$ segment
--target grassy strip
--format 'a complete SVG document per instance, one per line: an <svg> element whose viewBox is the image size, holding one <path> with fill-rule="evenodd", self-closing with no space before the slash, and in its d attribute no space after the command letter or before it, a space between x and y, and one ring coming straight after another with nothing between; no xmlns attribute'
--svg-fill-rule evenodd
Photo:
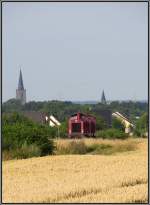
<svg viewBox="0 0 150 205"><path fill-rule="evenodd" d="M133 140L106 140L83 139L75 139L73 140L56 140L55 143L56 144L54 154L57 155L79 154L83 154L102 155L111 155L117 153L132 151L133 151L137 149L137 145L138 143ZM28 145L25 142L20 148L12 149L3 151L2 155L2 159L4 160L19 159L24 159L28 158L41 156L41 151L39 147L36 144Z"/></svg>
<svg viewBox="0 0 150 205"><path fill-rule="evenodd" d="M95 142L93 139L93 143L85 143L84 140L75 140L69 141L68 139L68 141L56 142L56 148L55 153L56 155L75 154L96 154L109 155L117 153L122 152L134 151L136 148L136 143L132 141L124 141L121 143L116 141L116 143L109 143L101 142L103 143Z"/></svg>
<svg viewBox="0 0 150 205"><path fill-rule="evenodd" d="M4 160L19 159L24 159L33 157L37 157L41 155L41 151L39 147L35 144L28 145L25 143L19 148L7 150L4 150L2 153L2 159Z"/></svg>

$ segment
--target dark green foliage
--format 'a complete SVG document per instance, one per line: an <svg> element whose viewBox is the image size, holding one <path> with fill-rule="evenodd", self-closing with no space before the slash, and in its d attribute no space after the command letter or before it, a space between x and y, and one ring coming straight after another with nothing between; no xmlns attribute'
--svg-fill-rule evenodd
<svg viewBox="0 0 150 205"><path fill-rule="evenodd" d="M109 129L102 131L100 131L96 132L96 136L97 138L110 139L125 139L129 136L127 134L122 131L121 131L117 129L111 128L113 129Z"/></svg>
<svg viewBox="0 0 150 205"><path fill-rule="evenodd" d="M112 121L112 128L122 130L120 131L124 131L125 130L124 126L121 122L121 121L115 118L113 118Z"/></svg>
<svg viewBox="0 0 150 205"><path fill-rule="evenodd" d="M21 104L20 100L15 99L11 99L7 101L8 102L3 103L2 107L2 111L5 112L10 112L21 111L23 106Z"/></svg>
<svg viewBox="0 0 150 205"><path fill-rule="evenodd" d="M11 154L11 158L20 159L24 159L32 157L36 157L41 156L41 151L40 147L39 147L35 144L33 144L29 145L25 142L22 146L13 150L11 150L9 154Z"/></svg>
<svg viewBox="0 0 150 205"><path fill-rule="evenodd" d="M31 101L22 106L22 109L26 111L39 111L44 107L46 103L42 102L39 102Z"/></svg>
<svg viewBox="0 0 150 205"><path fill-rule="evenodd" d="M88 146L87 147L87 152L91 154L99 154L108 155L113 154L119 152L121 152L132 151L136 149L136 145L130 142L129 143L125 143L123 144L117 143L113 145L114 144L97 144L99 143L92 144Z"/></svg>
<svg viewBox="0 0 150 205"><path fill-rule="evenodd" d="M17 154L20 151L17 151L18 150L22 151L24 149L24 145L29 146L33 145L39 148L40 150L40 156L43 156L48 154L52 154L54 148L53 141L48 138L51 138L51 132L49 131L53 130L48 127L41 125L36 124L29 120L25 117L16 113L13 113L8 115L3 115L2 122L2 149L5 150L16 150ZM27 149L25 149L25 150L29 150Z"/></svg>
<svg viewBox="0 0 150 205"><path fill-rule="evenodd" d="M129 118L136 126L135 135L140 136L146 132L147 128L143 127L142 123L138 122L135 117L140 116L145 112L147 112L147 102L131 102L133 101L126 102L122 102L116 101L109 103L111 104L104 105L100 103L93 105L75 104L70 102L66 102L53 100L54 101L34 102L36 101L29 102L24 105L20 105L20 102L14 99L12 99L3 104L2 107L3 113L8 113L14 111L14 110L19 111L42 111L55 116L62 124L59 128L59 131L56 127L54 128L49 128L45 126L44 130L44 134L48 133L49 137L52 138L59 137L63 138L67 137L67 132L68 124L67 126L68 119L71 115L79 111L85 113L97 116L96 117L96 130L100 131L108 129L107 123L99 116L98 111L105 109L111 110L113 112L118 111ZM33 126L31 121L27 120L22 116L21 118L17 114L13 114L14 116L4 119L3 126L5 123L8 125L14 124L14 130L19 130L16 132L22 135L26 135L28 133L27 128L23 131L24 127L20 128L21 119L23 124L25 124L28 128ZM116 120L112 120L112 128L117 129L124 132L123 126ZM8 139L5 139L5 147L10 147L13 145L10 145ZM33 131L35 128L35 132L31 134L38 136L36 129L38 129L38 134L40 129L39 129L34 125ZM9 134L12 132L10 127L7 127L7 130L3 130ZM108 130L108 134L113 136L114 139L114 136ZM121 136L125 137L121 131ZM115 133L117 137L119 133ZM40 136L42 134L40 130ZM105 134L100 132L99 134ZM20 122L18 126L18 121Z"/></svg>
<svg viewBox="0 0 150 205"><path fill-rule="evenodd" d="M56 101L57 100L49 101L37 102L33 101L29 102L24 105L21 105L19 100L13 99L12 99L8 101L4 103L3 102L2 109L3 113L7 112L11 112L18 111L16 112L23 111L41 111L45 112L49 114L52 114L62 122L63 121L71 115L75 113L80 111L85 113L92 114L93 109L94 110L99 110L108 109L114 112L118 111L119 112L126 116L134 123L135 117L136 116L140 116L145 112L147 112L147 103L145 102L131 102L133 101L125 102L113 101L108 105L104 105L100 103L93 105L75 104L70 102Z"/></svg>
<svg viewBox="0 0 150 205"><path fill-rule="evenodd" d="M91 154L102 154L106 155L111 154L115 152L114 149L115 148L111 145L107 144L95 144L91 145L88 149Z"/></svg>
<svg viewBox="0 0 150 205"><path fill-rule="evenodd" d="M44 133L43 134L39 135L41 134L38 135L38 139L36 139L34 143L37 144L41 151L41 156L46 156L44 155L52 154L54 149L54 146L53 141L48 139L49 136L47 135L43 135Z"/></svg>
<svg viewBox="0 0 150 205"><path fill-rule="evenodd" d="M49 134L49 138L56 138L58 135L58 131L57 127L53 127L45 126L45 128L48 132Z"/></svg>
<svg viewBox="0 0 150 205"><path fill-rule="evenodd" d="M62 138L66 138L67 137L68 129L67 131L68 127L68 120L64 120L66 121L62 122L60 127L59 128L59 137Z"/></svg>
<svg viewBox="0 0 150 205"><path fill-rule="evenodd" d="M2 119L2 125L8 125L23 124L28 126L32 126L33 124L33 122L24 116L23 115L19 114L16 112L11 112L13 113L5 114L4 112Z"/></svg>
<svg viewBox="0 0 150 205"><path fill-rule="evenodd" d="M148 113L144 113L136 122L136 129L135 127L134 133L135 135L141 137L145 136L145 133L148 132Z"/></svg>
<svg viewBox="0 0 150 205"><path fill-rule="evenodd" d="M112 145L106 144L97 144L99 143L95 144L97 143L93 144L89 146L87 146L87 152L89 152L93 154L100 153L98 154L102 154L104 150L109 150L107 149L112 148Z"/></svg>
<svg viewBox="0 0 150 205"><path fill-rule="evenodd" d="M96 130L102 130L107 129L107 125L105 121L102 117L98 116L96 116Z"/></svg>

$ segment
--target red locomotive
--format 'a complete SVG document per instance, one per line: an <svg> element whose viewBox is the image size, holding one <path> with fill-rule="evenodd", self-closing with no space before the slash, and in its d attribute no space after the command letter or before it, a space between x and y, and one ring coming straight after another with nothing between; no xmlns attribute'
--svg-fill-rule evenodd
<svg viewBox="0 0 150 205"><path fill-rule="evenodd" d="M88 115L81 113L80 114L79 112L75 114L70 117L68 123L68 133L69 137L73 137L78 136L78 137L83 135L88 136L92 136L93 138L95 133L96 127L96 118L90 115Z"/></svg>

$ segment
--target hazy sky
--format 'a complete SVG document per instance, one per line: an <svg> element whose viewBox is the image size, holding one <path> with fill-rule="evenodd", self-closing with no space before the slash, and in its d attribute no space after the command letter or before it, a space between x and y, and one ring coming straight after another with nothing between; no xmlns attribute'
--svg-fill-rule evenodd
<svg viewBox="0 0 150 205"><path fill-rule="evenodd" d="M27 93L27 101L35 100L40 101L57 99L58 100L100 100L103 88L108 100L125 100L129 99L134 100L143 100L147 99L148 79L148 33L147 2L126 3L122 2L115 3L111 2L103 3L102 2L96 3L66 3L38 2L34 3L20 2L3 2L3 20L2 29L3 63L2 67L3 87L3 101L7 100L15 97L18 83L20 64L22 69L24 85Z"/></svg>

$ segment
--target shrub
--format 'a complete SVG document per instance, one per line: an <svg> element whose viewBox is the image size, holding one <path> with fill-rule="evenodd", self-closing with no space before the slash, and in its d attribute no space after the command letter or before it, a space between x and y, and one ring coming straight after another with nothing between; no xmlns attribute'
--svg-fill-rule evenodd
<svg viewBox="0 0 150 205"><path fill-rule="evenodd" d="M87 148L87 152L90 152L92 154L110 154L113 146L108 144L93 144L88 147Z"/></svg>
<svg viewBox="0 0 150 205"><path fill-rule="evenodd" d="M149 114L145 113L137 120L136 125L136 127L134 131L134 135L138 136L139 137L145 137L149 136L145 133L148 133L148 115Z"/></svg>
<svg viewBox="0 0 150 205"><path fill-rule="evenodd" d="M86 149L88 153L92 152L96 150L98 148L99 144L94 143L94 144L87 145L87 149Z"/></svg>
<svg viewBox="0 0 150 205"><path fill-rule="evenodd" d="M129 136L128 135L120 130L115 129L111 128L113 129L109 129L102 131L100 131L96 132L96 136L97 138L110 139L125 139Z"/></svg>
<svg viewBox="0 0 150 205"><path fill-rule="evenodd" d="M2 124L5 125L13 125L17 123L25 124L29 126L31 125L32 127L33 123L33 122L26 117L21 114L20 114L16 112L12 112L14 113L7 114L3 114L2 119Z"/></svg>
<svg viewBox="0 0 150 205"><path fill-rule="evenodd" d="M24 159L32 157L36 157L41 156L41 151L40 147L39 147L35 144L28 145L26 142L19 148L14 149L16 150L10 150L12 153L12 158L23 159Z"/></svg>
<svg viewBox="0 0 150 205"><path fill-rule="evenodd" d="M59 137L62 138L66 138L67 136L67 120L65 120L62 124L61 122L61 126L59 128Z"/></svg>
<svg viewBox="0 0 150 205"><path fill-rule="evenodd" d="M41 151L41 156L46 156L44 155L52 154L55 147L53 141L49 139L49 140L46 138L41 136L40 140L35 143L39 146L39 147Z"/></svg>
<svg viewBox="0 0 150 205"><path fill-rule="evenodd" d="M36 124L29 120L23 116L23 117L17 114L12 114L8 116L5 116L4 119L2 129L2 149L5 150L11 150L16 151L15 157L18 154L19 157L19 152L20 150L22 156L26 153L27 147L32 150L31 148L35 146L39 148L40 150L40 156L42 156L53 153L54 147L53 141L50 138L50 130L48 127L41 125ZM30 156L30 153L29 155L26 156Z"/></svg>
<svg viewBox="0 0 150 205"><path fill-rule="evenodd" d="M121 130L122 131L126 130L125 129L124 126L119 119L113 118L112 121L112 128Z"/></svg>

